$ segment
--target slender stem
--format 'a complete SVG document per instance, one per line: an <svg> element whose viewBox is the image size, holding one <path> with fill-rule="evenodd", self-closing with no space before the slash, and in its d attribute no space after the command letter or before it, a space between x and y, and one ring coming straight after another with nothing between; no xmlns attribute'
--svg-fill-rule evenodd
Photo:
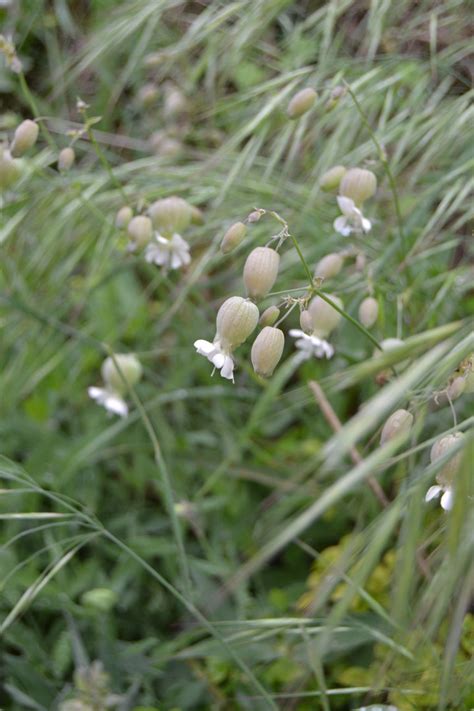
<svg viewBox="0 0 474 711"><path fill-rule="evenodd" d="M108 174L112 182L120 192L125 204L127 203L127 197L121 184L116 177L113 171L111 166L96 140L93 131L90 125L87 129L87 134L92 145L98 157L104 168Z"/></svg>
<svg viewBox="0 0 474 711"><path fill-rule="evenodd" d="M399 234L400 246L403 252L402 257L403 262L408 251L405 237L397 187L392 171L387 160L386 154L375 133L371 126L369 121L363 109L354 92L348 83L344 82L348 92L350 95L363 122L366 127L375 146L380 160L383 166L387 176L392 193L397 220Z"/></svg>
<svg viewBox="0 0 474 711"><path fill-rule="evenodd" d="M34 97L29 87L24 74L21 70L18 75L21 88L26 99L32 111L32 113L36 119L40 118L40 113ZM55 142L44 121L39 123L42 130L51 149L55 152L58 150Z"/></svg>

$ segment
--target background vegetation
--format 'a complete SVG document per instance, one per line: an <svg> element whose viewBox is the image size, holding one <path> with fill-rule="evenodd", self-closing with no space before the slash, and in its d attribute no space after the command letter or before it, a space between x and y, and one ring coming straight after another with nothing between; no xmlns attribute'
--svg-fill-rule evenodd
<svg viewBox="0 0 474 711"><path fill-rule="evenodd" d="M7 141L21 118L42 116L39 144L24 160L20 181L2 195L0 234L0 571L0 706L5 709L207 709L357 709L372 703L401 709L469 709L474 705L472 654L474 619L469 610L473 582L472 499L472 394L433 410L429 403L473 351L472 239L469 232L473 164L468 9L464 2L252 0L188 2L179 0L13 0L0 8L3 33L11 34L24 68L24 81L1 61L1 137ZM237 253L224 258L217 249L227 227L257 206L278 211L288 222L312 268L323 255L362 241L369 268L357 271L352 260L328 286L354 318L371 284L381 309L374 338L402 337L407 367L383 382L376 376L391 359L373 355L373 345L348 320L338 329L332 361L310 361L296 369L290 342L276 375L266 384L251 372L248 345L239 350L236 386L211 375L208 362L194 354L193 340L212 337L216 310L226 296L243 293L241 269L249 247L269 239L269 221L259 221ZM203 211L205 223L189 231L193 261L188 270L166 274L125 251L126 239L114 226L115 212L126 202L136 207L176 193ZM368 167L378 175L379 189L371 207L375 225L369 236L349 240L333 232L336 201L319 190L321 173L340 163ZM87 386L97 384L106 350L137 353L145 369L128 419L111 419L87 397ZM439 468L429 463L430 446L441 434L465 431L463 465L457 474L455 506L449 514L423 499ZM77 163L66 175L56 172L56 154L84 120L75 108L78 95L100 120L75 142ZM399 193L402 227L400 232L392 193L375 141L349 93L330 111L324 109L332 88L348 82L388 160ZM409 440L379 447L380 427L396 407L408 407L416 417ZM306 276L295 250L288 244L283 252L278 291L306 287ZM297 89L310 85L320 92L316 107L297 122L289 122L284 109ZM165 111L170 81L186 96L187 110L177 116ZM382 507L366 482L375 475L388 499ZM148 100L143 89L150 81L159 88L157 97ZM341 433L331 427L331 409L343 423Z"/></svg>

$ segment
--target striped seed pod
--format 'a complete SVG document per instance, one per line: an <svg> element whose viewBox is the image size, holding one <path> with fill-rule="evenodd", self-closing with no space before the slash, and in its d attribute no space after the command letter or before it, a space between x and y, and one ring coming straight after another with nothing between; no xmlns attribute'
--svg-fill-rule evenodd
<svg viewBox="0 0 474 711"><path fill-rule="evenodd" d="M279 254L275 250L268 247L256 247L248 256L244 266L243 277L245 286L248 296L255 299L262 298L268 294L276 280L278 273L280 258Z"/></svg>
<svg viewBox="0 0 474 711"><path fill-rule="evenodd" d="M284 346L284 333L279 329L267 325L258 335L253 344L251 351L251 360L255 372L264 377L270 377L273 373L281 358Z"/></svg>

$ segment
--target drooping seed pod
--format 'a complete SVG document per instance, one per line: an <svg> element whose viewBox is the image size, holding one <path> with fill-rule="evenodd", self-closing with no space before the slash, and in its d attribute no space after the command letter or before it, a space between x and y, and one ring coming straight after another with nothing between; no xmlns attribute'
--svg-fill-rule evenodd
<svg viewBox="0 0 474 711"><path fill-rule="evenodd" d="M268 294L276 280L278 273L280 258L279 254L273 249L266 247L256 247L248 256L244 266L243 277L245 286L247 293L250 297L255 299L262 298Z"/></svg>
<svg viewBox="0 0 474 711"><path fill-rule="evenodd" d="M227 254L234 250L243 240L247 232L247 228L245 224L241 222L236 222L229 227L222 240L220 248L223 254Z"/></svg>
<svg viewBox="0 0 474 711"><path fill-rule="evenodd" d="M11 186L20 176L21 171L18 162L13 159L9 151L0 146L0 189L5 189Z"/></svg>
<svg viewBox="0 0 474 711"><path fill-rule="evenodd" d="M159 90L157 86L152 82L148 82L139 89L137 97L140 104L145 108L147 108L155 104L159 96Z"/></svg>
<svg viewBox="0 0 474 711"><path fill-rule="evenodd" d="M376 323L378 316L379 311L379 307L378 303L376 299L372 297L367 297L360 304L358 313L360 321L365 328L370 328Z"/></svg>
<svg viewBox="0 0 474 711"><path fill-rule="evenodd" d="M318 295L312 299L309 305L308 310L311 316L313 331L316 335L324 338L330 334L338 325L341 320L342 315L328 303ZM343 308L343 301L337 297L330 294L325 295L340 308Z"/></svg>
<svg viewBox="0 0 474 711"><path fill-rule="evenodd" d="M148 211L154 227L165 237L170 237L174 233L180 233L190 225L193 213L191 205L185 200L176 196L173 196L155 201L150 207Z"/></svg>
<svg viewBox="0 0 474 711"><path fill-rule="evenodd" d="M466 378L462 376L458 376L449 383L447 390L447 395L449 400L453 401L459 398L464 392L466 388Z"/></svg>
<svg viewBox="0 0 474 711"><path fill-rule="evenodd" d="M346 94L346 88L342 86L336 86L331 92L330 96L325 105L325 111L328 112L335 108L339 102L342 97Z"/></svg>
<svg viewBox="0 0 474 711"><path fill-rule="evenodd" d="M267 325L258 335L252 346L251 353L251 360L255 372L264 377L270 377L273 373L281 358L284 346L284 333L279 329Z"/></svg>
<svg viewBox="0 0 474 711"><path fill-rule="evenodd" d="M315 278L320 277L326 279L336 276L341 270L344 263L344 258L339 254L335 253L331 253L326 255L320 260L316 266L314 274Z"/></svg>
<svg viewBox="0 0 474 711"><path fill-rule="evenodd" d="M188 110L188 103L186 98L182 92L176 87L174 88L167 88L166 93L163 110L164 117L168 120L181 118L185 116Z"/></svg>
<svg viewBox="0 0 474 711"><path fill-rule="evenodd" d="M305 88L296 93L289 102L287 109L287 114L290 119L297 119L311 109L317 98L317 94L315 90L311 88Z"/></svg>
<svg viewBox="0 0 474 711"><path fill-rule="evenodd" d="M380 442L382 445L394 438L398 435L404 433L408 433L412 427L414 419L413 415L405 409L399 409L394 412L387 420L385 423L381 433L381 438Z"/></svg>
<svg viewBox="0 0 474 711"><path fill-rule="evenodd" d="M440 437L433 445L430 454L430 459L433 464L437 460L446 455L449 450L460 442L464 437L463 432L457 432ZM461 464L463 453L461 451L456 454L446 463L438 474L436 478L439 483L445 486L450 485Z"/></svg>
<svg viewBox="0 0 474 711"><path fill-rule="evenodd" d="M191 223L195 225L203 225L205 221L204 214L201 209L195 206L191 206Z"/></svg>
<svg viewBox="0 0 474 711"><path fill-rule="evenodd" d="M132 354L114 354L113 358L109 356L102 365L101 371L104 382L109 389L116 393L121 394L127 390L127 386L133 386L139 381L142 375L142 367L138 359Z"/></svg>
<svg viewBox="0 0 474 711"><path fill-rule="evenodd" d="M130 239L135 243L137 247L141 248L147 245L151 238L153 233L153 227L150 218L140 215L139 216L133 217L128 224L127 229Z"/></svg>
<svg viewBox="0 0 474 711"><path fill-rule="evenodd" d="M258 222L265 213L265 209L256 209L249 214L247 218L247 222L250 224L257 222Z"/></svg>
<svg viewBox="0 0 474 711"><path fill-rule="evenodd" d="M280 309L274 305L270 305L267 309L266 308L260 317L259 321L259 325L263 327L268 326L273 326L276 322L280 315Z"/></svg>
<svg viewBox="0 0 474 711"><path fill-rule="evenodd" d="M256 327L259 319L259 312L257 306L250 301L241 297L235 296L226 300L221 306L218 312L216 320L216 330L218 339L223 347L232 350L242 344L250 335Z"/></svg>
<svg viewBox="0 0 474 711"><path fill-rule="evenodd" d="M74 163L75 159L75 153L73 147L64 147L60 152L58 158L58 169L62 172L67 172L71 168Z"/></svg>
<svg viewBox="0 0 474 711"><path fill-rule="evenodd" d="M321 176L320 181L320 186L323 191L328 192L335 191L338 189L342 179L348 170L343 165L337 165L327 171Z"/></svg>
<svg viewBox="0 0 474 711"><path fill-rule="evenodd" d="M35 144L38 137L39 129L38 124L31 120L27 119L20 124L15 131L14 138L10 150L12 157L20 157Z"/></svg>
<svg viewBox="0 0 474 711"><path fill-rule="evenodd" d="M300 314L300 324L301 328L304 332L308 334L312 334L314 330L312 316L309 310L303 310Z"/></svg>
<svg viewBox="0 0 474 711"><path fill-rule="evenodd" d="M357 168L352 168L347 171L340 182L339 191L340 195L347 197L353 200L355 204L360 206L366 200L375 194L377 187L377 180L375 174L368 170Z"/></svg>
<svg viewBox="0 0 474 711"><path fill-rule="evenodd" d="M131 207L127 206L122 206L118 211L116 215L115 222L115 226L120 229L125 229L128 225L133 217L133 211Z"/></svg>

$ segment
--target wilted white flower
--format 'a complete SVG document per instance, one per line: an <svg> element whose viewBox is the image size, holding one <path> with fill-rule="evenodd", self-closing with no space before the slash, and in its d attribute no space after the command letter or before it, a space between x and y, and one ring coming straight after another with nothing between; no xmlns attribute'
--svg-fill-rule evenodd
<svg viewBox="0 0 474 711"><path fill-rule="evenodd" d="M328 359L334 355L334 348L325 340L313 335L307 334L303 331L299 329L290 329L289 335L298 339L295 343L295 345L301 352L301 356L303 360L307 360L312 357L321 358L325 357Z"/></svg>
<svg viewBox="0 0 474 711"><path fill-rule="evenodd" d="M222 377L234 381L234 377L233 373L235 364L229 350L223 348L218 339L213 343L202 339L198 339L194 343L197 353L204 356L214 365L214 369L219 369Z"/></svg>
<svg viewBox="0 0 474 711"><path fill-rule="evenodd" d="M429 501L441 495L440 504L444 510L450 510L454 504L453 482L462 461L462 452L458 452L444 465L436 477L437 484L429 488L425 496L425 501ZM443 436L436 440L432 447L430 454L430 459L432 463L445 456L451 447L456 446L465 437L461 431L455 433Z"/></svg>
<svg viewBox="0 0 474 711"><path fill-rule="evenodd" d="M343 214L334 221L333 225L335 230L344 236L350 235L351 233L362 234L369 232L372 226L370 220L364 217L361 210L357 207L352 199L342 196L338 196L337 199L340 210Z"/></svg>
<svg viewBox="0 0 474 711"><path fill-rule="evenodd" d="M155 233L154 240L146 246L145 255L145 261L174 270L187 265L191 262L190 249L189 244L178 234L175 232L169 240L158 233Z"/></svg>
<svg viewBox="0 0 474 711"><path fill-rule="evenodd" d="M109 413L118 415L125 418L128 414L128 406L124 399L117 393L112 390L105 388L93 387L89 387L88 390L89 397L97 402L98 404L103 406Z"/></svg>

